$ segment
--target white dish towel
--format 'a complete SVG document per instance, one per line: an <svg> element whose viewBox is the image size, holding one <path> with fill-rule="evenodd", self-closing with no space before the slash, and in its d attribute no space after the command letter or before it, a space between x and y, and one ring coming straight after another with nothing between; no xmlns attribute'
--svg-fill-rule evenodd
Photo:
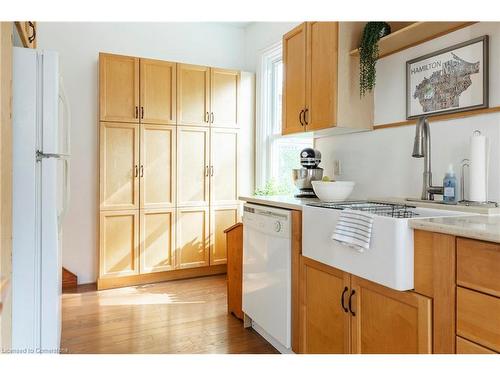
<svg viewBox="0 0 500 375"><path fill-rule="evenodd" d="M346 209L341 212L332 237L333 240L348 246L359 252L363 252L368 249L369 250L373 224L374 215L350 209Z"/></svg>

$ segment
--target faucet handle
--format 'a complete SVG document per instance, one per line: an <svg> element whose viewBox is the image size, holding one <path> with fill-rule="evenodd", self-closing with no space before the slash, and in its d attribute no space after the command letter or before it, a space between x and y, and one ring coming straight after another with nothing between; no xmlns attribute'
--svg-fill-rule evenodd
<svg viewBox="0 0 500 375"><path fill-rule="evenodd" d="M464 202L465 200L465 170L466 166L468 169L470 166L470 160L468 159L463 159L461 162L461 168L460 187L460 196L461 200L459 201Z"/></svg>

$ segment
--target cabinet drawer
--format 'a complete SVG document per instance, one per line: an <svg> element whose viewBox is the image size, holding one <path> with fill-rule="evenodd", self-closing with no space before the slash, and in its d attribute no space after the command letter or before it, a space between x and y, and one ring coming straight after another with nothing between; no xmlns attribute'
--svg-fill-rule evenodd
<svg viewBox="0 0 500 375"><path fill-rule="evenodd" d="M498 298L463 288L457 287L457 334L479 344L496 351L500 351L500 298Z"/></svg>
<svg viewBox="0 0 500 375"><path fill-rule="evenodd" d="M456 353L459 354L495 354L497 353L493 351L479 345L470 341L457 336L456 339Z"/></svg>
<svg viewBox="0 0 500 375"><path fill-rule="evenodd" d="M457 284L463 286L500 297L500 245L492 243L460 238L457 241Z"/></svg>

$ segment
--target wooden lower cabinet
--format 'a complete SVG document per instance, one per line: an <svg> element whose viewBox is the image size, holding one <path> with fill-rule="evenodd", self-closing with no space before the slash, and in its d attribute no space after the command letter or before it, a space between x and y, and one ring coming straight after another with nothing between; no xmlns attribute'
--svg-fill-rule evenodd
<svg viewBox="0 0 500 375"><path fill-rule="evenodd" d="M401 292L390 289L304 257L301 257L300 282L300 337L299 352L304 353L356 353L360 354L377 353L432 353L432 304L430 298L411 292Z"/></svg>
<svg viewBox="0 0 500 375"><path fill-rule="evenodd" d="M496 352L495 352L475 343L457 336L456 339L456 354L496 354Z"/></svg>
<svg viewBox="0 0 500 375"><path fill-rule="evenodd" d="M205 207L193 207L177 208L176 233L177 238L176 253L176 262L178 268L189 268L207 266L209 265L209 206Z"/></svg>
<svg viewBox="0 0 500 375"><path fill-rule="evenodd" d="M225 264L227 263L227 250L226 239L224 231L228 228L236 224L239 218L239 205L219 207L212 207L210 211L211 240L210 247L210 265Z"/></svg>
<svg viewBox="0 0 500 375"><path fill-rule="evenodd" d="M500 353L500 298L457 286L457 334L476 343L496 351Z"/></svg>
<svg viewBox="0 0 500 375"><path fill-rule="evenodd" d="M350 352L350 317L342 307L342 297L345 297L349 289L349 274L325 265L305 257L301 257L300 284L300 308L299 349L301 353L310 354L318 353L327 354L346 354Z"/></svg>
<svg viewBox="0 0 500 375"><path fill-rule="evenodd" d="M155 272L169 271L175 269L175 209L153 209L149 210L140 210L140 231L141 235L140 252L140 274Z"/></svg>
<svg viewBox="0 0 500 375"><path fill-rule="evenodd" d="M351 331L352 353L363 354L415 354L432 353L432 303L430 298L411 292L399 292L360 278L355 276L351 276L352 311L351 316Z"/></svg>
<svg viewBox="0 0 500 375"><path fill-rule="evenodd" d="M122 211L101 211L100 216L100 278L113 277L129 276L139 274L139 210L124 210Z"/></svg>

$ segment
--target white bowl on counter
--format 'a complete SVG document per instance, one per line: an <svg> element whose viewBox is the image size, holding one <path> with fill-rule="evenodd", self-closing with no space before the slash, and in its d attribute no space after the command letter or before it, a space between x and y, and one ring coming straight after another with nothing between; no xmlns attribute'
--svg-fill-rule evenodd
<svg viewBox="0 0 500 375"><path fill-rule="evenodd" d="M344 201L349 197L353 190L356 182L350 181L311 181L314 192L321 201L328 202Z"/></svg>

